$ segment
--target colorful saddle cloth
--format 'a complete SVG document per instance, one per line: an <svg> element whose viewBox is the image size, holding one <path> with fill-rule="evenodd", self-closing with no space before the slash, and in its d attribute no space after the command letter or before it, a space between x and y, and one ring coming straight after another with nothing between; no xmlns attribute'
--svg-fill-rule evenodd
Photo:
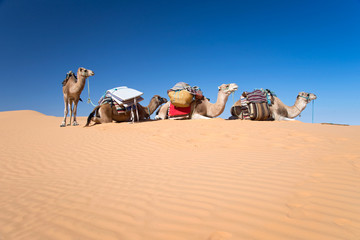
<svg viewBox="0 0 360 240"><path fill-rule="evenodd" d="M107 104L111 104L111 105L115 106L117 112L120 113L125 113L127 111L133 110L132 109L133 106L131 106L125 107L125 106L121 104L121 105L115 101L112 97L106 97L102 98L101 102L99 102L99 105Z"/></svg>

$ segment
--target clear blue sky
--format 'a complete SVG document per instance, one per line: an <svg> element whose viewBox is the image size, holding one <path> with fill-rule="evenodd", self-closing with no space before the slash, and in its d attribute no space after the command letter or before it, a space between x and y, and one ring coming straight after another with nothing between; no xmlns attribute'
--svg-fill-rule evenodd
<svg viewBox="0 0 360 240"><path fill-rule="evenodd" d="M199 86L212 102L216 102L218 86L223 83L238 83L239 89L235 94L236 101L243 91L250 91L256 88L268 88L274 91L285 104L292 106L299 91L313 92L319 97L315 102L315 122L325 122L344 123L360 125L360 0L354 0L294 0L260 0L232 0L207 1L185 0L142 1L132 0L115 1L67 0L0 0L0 77L2 85L0 91L0 111L31 109L48 115L63 116L64 109L61 83L69 70L75 71L81 66L92 70L96 73L90 80L92 101L96 102L107 89L119 86L129 86L145 93L143 104L147 105L151 97L155 94L167 97L166 91L179 81ZM87 85L82 94L83 103L79 103L78 116L87 116L93 107L86 103ZM311 103L298 120L311 123ZM225 112L219 117L226 118L230 116L229 110L234 101L230 95Z"/></svg>

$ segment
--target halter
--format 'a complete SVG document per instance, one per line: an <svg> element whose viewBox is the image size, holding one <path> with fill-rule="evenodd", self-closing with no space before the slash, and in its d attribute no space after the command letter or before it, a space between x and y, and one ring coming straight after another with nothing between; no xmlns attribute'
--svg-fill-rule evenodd
<svg viewBox="0 0 360 240"><path fill-rule="evenodd" d="M313 100L312 105L312 123L314 123L314 101L316 100ZM300 95L297 96L300 97L301 97L305 99L307 103L308 103L312 100L308 97L310 96L305 97ZM301 112L299 108L295 105L296 108ZM299 117L301 117L301 113L300 112ZM310 101L308 100L310 99Z"/></svg>
<svg viewBox="0 0 360 240"><path fill-rule="evenodd" d="M231 94L231 92L227 92L228 89L229 91L229 86L227 86L227 87L223 89L219 87L219 92L220 90L223 91L224 93L228 93Z"/></svg>
<svg viewBox="0 0 360 240"><path fill-rule="evenodd" d="M302 97L302 98L306 99L307 102L309 102L309 96L305 97L300 95L298 95L298 97Z"/></svg>

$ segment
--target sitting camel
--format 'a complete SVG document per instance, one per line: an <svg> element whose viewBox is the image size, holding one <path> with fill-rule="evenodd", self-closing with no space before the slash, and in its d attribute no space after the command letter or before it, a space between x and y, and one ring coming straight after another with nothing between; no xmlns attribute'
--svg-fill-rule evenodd
<svg viewBox="0 0 360 240"><path fill-rule="evenodd" d="M84 88L86 80L89 76L94 76L94 71L90 70L80 67L77 72L77 79L74 73L70 71L67 75L65 80L62 82L63 88L63 94L65 107L64 114L64 118L62 123L59 127L65 127L66 125L66 119L68 112L68 108L70 108L70 120L69 125L71 125L71 119L73 114L73 118L74 116L73 126L75 126L79 125L76 120L76 117L78 101L81 100L80 97L81 93Z"/></svg>
<svg viewBox="0 0 360 240"><path fill-rule="evenodd" d="M109 123L113 121L120 122L127 122L131 120L132 112L131 110L128 110L123 113L118 113L115 106L108 103L106 103L95 107L88 117L87 122L85 126L89 126L89 125L92 120L96 124ZM138 114L139 119L138 120L136 114L134 114L135 121L142 121L150 117L151 114L162 104L168 101L164 98L163 98L158 95L154 95L150 101L149 105L145 107L137 103L137 105L139 116Z"/></svg>
<svg viewBox="0 0 360 240"><path fill-rule="evenodd" d="M207 119L214 118L218 116L223 113L227 101L230 94L234 92L238 89L238 85L234 83L229 84L223 84L217 88L219 89L218 93L218 97L216 103L212 104L206 97L202 100L196 100L191 103L191 108L190 119ZM168 109L170 105L170 101L161 107L155 119L166 119L167 117Z"/></svg>
<svg viewBox="0 0 360 240"><path fill-rule="evenodd" d="M288 106L283 103L278 97L272 95L271 98L271 102L272 102L271 106L269 106L271 116L269 120L292 120L299 115L305 109L307 104L316 99L318 97L314 94L310 93L300 92L298 95L294 105L292 106ZM238 118L234 110L235 105L236 106L241 106L241 100L239 100L232 106L231 111L232 117L230 117L230 119L234 119Z"/></svg>
<svg viewBox="0 0 360 240"><path fill-rule="evenodd" d="M274 96L273 97L273 101L274 103L270 106L269 106L271 114L272 119L275 120L292 120L299 115L305 109L307 104L316 99L317 97L316 95L312 93L300 92L298 95L294 105L292 106L288 106L283 103L278 97Z"/></svg>

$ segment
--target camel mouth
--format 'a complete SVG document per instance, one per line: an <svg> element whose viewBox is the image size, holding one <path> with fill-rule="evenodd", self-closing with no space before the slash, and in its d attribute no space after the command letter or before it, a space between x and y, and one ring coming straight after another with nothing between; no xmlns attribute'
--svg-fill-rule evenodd
<svg viewBox="0 0 360 240"><path fill-rule="evenodd" d="M238 90L238 85L237 84L233 84L231 88L230 90L229 88L229 92L231 93L234 92Z"/></svg>

